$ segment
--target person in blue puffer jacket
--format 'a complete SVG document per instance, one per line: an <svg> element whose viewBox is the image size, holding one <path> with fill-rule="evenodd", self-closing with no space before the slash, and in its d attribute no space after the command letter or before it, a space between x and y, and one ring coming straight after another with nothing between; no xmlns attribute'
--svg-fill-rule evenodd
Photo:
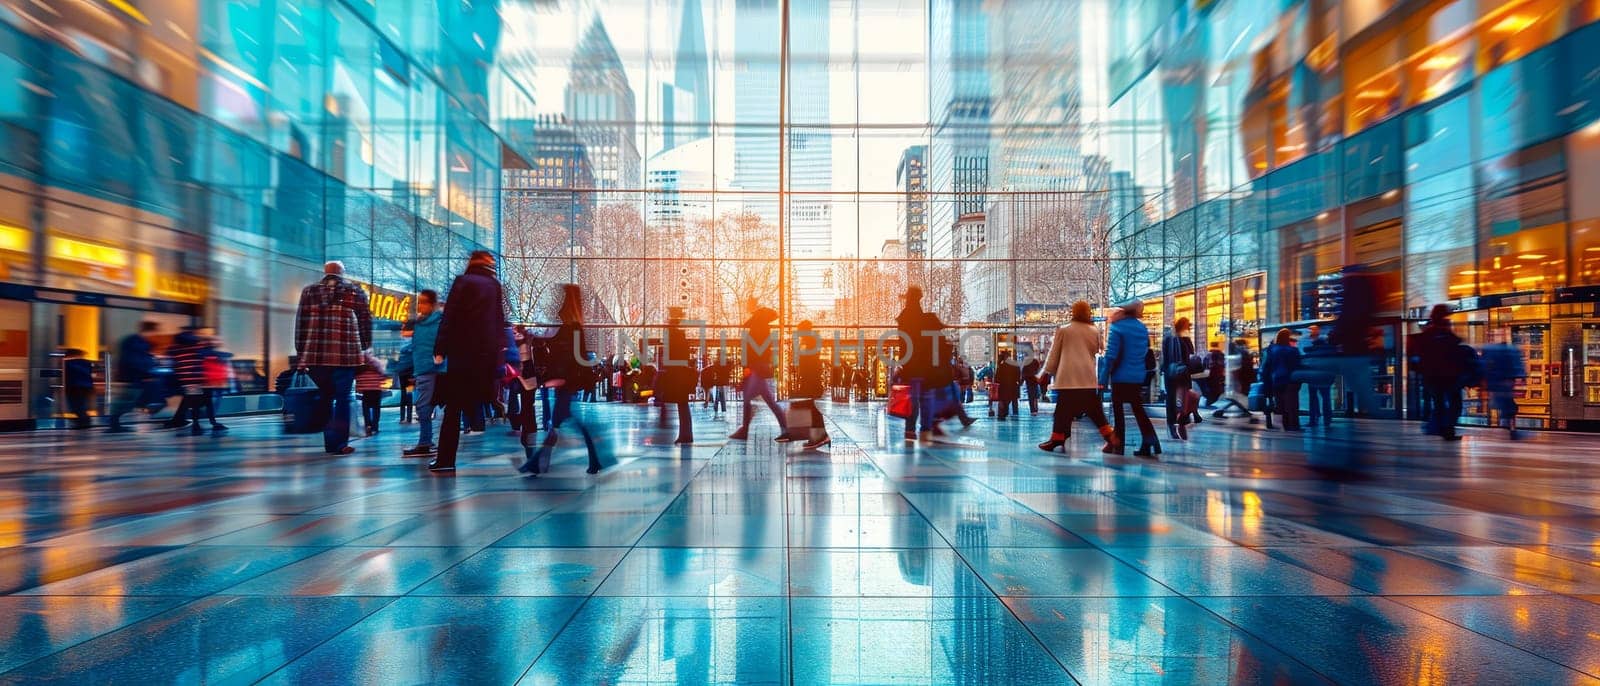
<svg viewBox="0 0 1600 686"><path fill-rule="evenodd" d="M1143 405L1141 391L1150 369L1150 342L1148 329L1139 317L1142 312L1142 302L1135 300L1126 303L1112 313L1105 355L1106 381L1110 384L1114 428L1118 444L1126 445L1124 405L1129 405L1141 432L1142 442L1135 456L1152 457L1160 452L1159 440Z"/></svg>

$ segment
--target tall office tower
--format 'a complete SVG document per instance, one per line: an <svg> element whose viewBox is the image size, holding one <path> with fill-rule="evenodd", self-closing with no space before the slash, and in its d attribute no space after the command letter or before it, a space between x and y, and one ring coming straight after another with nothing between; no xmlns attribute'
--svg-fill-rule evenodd
<svg viewBox="0 0 1600 686"><path fill-rule="evenodd" d="M734 102L736 124L733 184L747 193L745 208L776 224L780 191L795 191L788 204L784 253L793 266L793 288L800 310L818 311L834 303L834 290L828 279L832 265L826 261L832 248L832 207L823 196L807 193L831 190L832 141L826 126L829 121L829 6L826 0L796 0L789 5L788 113L780 118L779 103L781 19L778 0L738 0L735 6L735 52L743 61L736 68ZM788 175L786 187L779 175L779 144L787 145ZM779 124L787 126L780 135Z"/></svg>
<svg viewBox="0 0 1600 686"><path fill-rule="evenodd" d="M662 84L661 119L665 126L661 139L661 150L668 150L710 136L712 119L711 86L708 46L704 28L703 10L700 0L682 0L683 4L678 30L678 42L673 56L674 68L672 83Z"/></svg>
<svg viewBox="0 0 1600 686"><path fill-rule="evenodd" d="M989 57L989 11L982 0L932 0L929 27L929 93L934 126L928 157L929 183L933 201L929 209L927 256L933 259L965 258L971 253L962 251L973 243L973 227L982 227L989 181L989 128L992 108Z"/></svg>
<svg viewBox="0 0 1600 686"><path fill-rule="evenodd" d="M906 148L898 165L896 173L897 186L902 195L897 209L898 225L902 235L902 247L906 257L913 259L927 259L928 200L927 145L918 145Z"/></svg>
<svg viewBox="0 0 1600 686"><path fill-rule="evenodd" d="M565 115L587 147L597 186L600 190L636 190L640 188L641 155L638 148L635 98L616 48L597 14L575 49L565 96Z"/></svg>

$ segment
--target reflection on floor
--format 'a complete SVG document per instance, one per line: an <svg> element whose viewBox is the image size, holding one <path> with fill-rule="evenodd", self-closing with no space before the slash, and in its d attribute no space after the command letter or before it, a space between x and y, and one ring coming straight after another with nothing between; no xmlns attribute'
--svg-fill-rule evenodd
<svg viewBox="0 0 1600 686"><path fill-rule="evenodd" d="M987 420L935 447L902 445L880 408L825 404L836 440L826 453L773 444L766 415L748 444L714 439L681 450L642 408L587 406L621 463L596 478L584 475L582 450L564 451L545 478L519 479L508 466L517 446L502 425L468 438L459 474L439 478L399 455L415 428L391 423L347 458L321 456L318 436L280 436L270 421L244 422L223 438L149 431L128 437L43 432L0 442L0 682L123 683L872 683L1568 683L1600 677L1600 455L1591 437L1541 434L1519 444L1483 430L1454 445L1423 438L1412 424L1372 423L1290 435L1207 422L1185 443L1168 442L1160 463L1101 455L1086 424L1072 439L1070 456L1043 454L1032 445L1049 433L1047 414L1001 423ZM697 408L699 437L722 436L729 427Z"/></svg>

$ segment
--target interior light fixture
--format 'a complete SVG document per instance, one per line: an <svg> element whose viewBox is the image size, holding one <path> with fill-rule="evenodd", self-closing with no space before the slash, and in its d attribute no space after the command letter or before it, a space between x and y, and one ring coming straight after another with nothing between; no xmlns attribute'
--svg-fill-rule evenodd
<svg viewBox="0 0 1600 686"><path fill-rule="evenodd" d="M1531 17L1521 14L1511 14L1493 25L1490 30L1494 32L1503 33L1517 33L1533 25L1535 20Z"/></svg>
<svg viewBox="0 0 1600 686"><path fill-rule="evenodd" d="M1538 260L1546 258L1547 255L1539 253L1526 253L1518 255L1518 259L1525 260Z"/></svg>

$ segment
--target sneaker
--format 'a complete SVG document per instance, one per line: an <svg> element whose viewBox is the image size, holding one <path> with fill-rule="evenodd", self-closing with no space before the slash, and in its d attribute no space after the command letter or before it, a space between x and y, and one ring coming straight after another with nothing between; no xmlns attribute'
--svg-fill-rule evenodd
<svg viewBox="0 0 1600 686"><path fill-rule="evenodd" d="M437 450L434 446L427 446L419 445L402 451L402 456L408 458L432 456L436 454Z"/></svg>
<svg viewBox="0 0 1600 686"><path fill-rule="evenodd" d="M821 437L803 444L803 448L807 450L814 450L831 443L831 439L832 438L825 434Z"/></svg>
<svg viewBox="0 0 1600 686"><path fill-rule="evenodd" d="M218 433L224 433L230 430L227 426L218 423L214 423L210 426L212 431Z"/></svg>

